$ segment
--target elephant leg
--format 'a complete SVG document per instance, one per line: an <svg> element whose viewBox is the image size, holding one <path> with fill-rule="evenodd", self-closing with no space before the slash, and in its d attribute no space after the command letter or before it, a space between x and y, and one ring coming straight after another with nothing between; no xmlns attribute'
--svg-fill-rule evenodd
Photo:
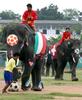
<svg viewBox="0 0 82 100"><path fill-rule="evenodd" d="M77 64L73 64L72 62L68 63L70 64L71 76L72 81L78 81L78 79L76 75L76 68Z"/></svg>
<svg viewBox="0 0 82 100"><path fill-rule="evenodd" d="M52 78L55 74L54 62L52 61L51 65L52 73Z"/></svg>
<svg viewBox="0 0 82 100"><path fill-rule="evenodd" d="M62 62L61 74L60 77L62 81L63 79L64 69L65 69L67 62L68 61L64 60Z"/></svg>
<svg viewBox="0 0 82 100"><path fill-rule="evenodd" d="M33 68L31 75L32 73L32 90L36 85L36 73L35 64Z"/></svg>
<svg viewBox="0 0 82 100"><path fill-rule="evenodd" d="M71 74L72 80L73 81L78 81L78 78L76 76L76 68L77 67L73 66L72 71L72 76Z"/></svg>
<svg viewBox="0 0 82 100"><path fill-rule="evenodd" d="M42 76L45 76L45 61L43 59L42 69L41 67L41 72Z"/></svg>
<svg viewBox="0 0 82 100"><path fill-rule="evenodd" d="M26 90L30 88L30 84L29 83L30 76L32 69L33 68L28 66L30 65L26 66L28 65L26 64L25 63L24 70L21 80L21 89Z"/></svg>
<svg viewBox="0 0 82 100"><path fill-rule="evenodd" d="M39 84L41 81L41 71L42 67L43 59L39 59L37 62L36 71L36 75L37 73L36 78L36 85L39 86Z"/></svg>
<svg viewBox="0 0 82 100"><path fill-rule="evenodd" d="M57 60L57 65L58 65L56 70L56 74L55 79L60 80L61 80L61 76L60 78L61 74L62 65L62 61L61 60Z"/></svg>
<svg viewBox="0 0 82 100"><path fill-rule="evenodd" d="M46 76L49 76L50 68L50 64L46 64Z"/></svg>
<svg viewBox="0 0 82 100"><path fill-rule="evenodd" d="M41 76L41 69L43 61L42 59L37 59L34 66L34 72L32 71L33 72L32 75L32 83L33 87L32 85L32 90L37 91L41 91L43 87L42 85ZM33 75L34 75L34 76L33 77Z"/></svg>
<svg viewBox="0 0 82 100"><path fill-rule="evenodd" d="M56 76L57 71L57 67L58 67L57 63L57 59L53 59L53 61L54 73L55 79L57 75Z"/></svg>
<svg viewBox="0 0 82 100"><path fill-rule="evenodd" d="M64 60L62 57L59 61L58 59L57 62L58 66L57 66L55 79L58 79L63 80L63 75L65 66L66 66L67 61L64 57Z"/></svg>
<svg viewBox="0 0 82 100"><path fill-rule="evenodd" d="M52 64L52 77L53 77L55 73L54 70L54 66Z"/></svg>

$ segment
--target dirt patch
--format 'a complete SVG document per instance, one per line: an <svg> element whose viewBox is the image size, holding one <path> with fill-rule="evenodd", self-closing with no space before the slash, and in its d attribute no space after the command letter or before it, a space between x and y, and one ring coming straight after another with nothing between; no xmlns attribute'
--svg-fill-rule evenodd
<svg viewBox="0 0 82 100"><path fill-rule="evenodd" d="M63 93L76 94L82 94L82 86L74 85L75 86L71 86L67 85L69 86L66 85L64 86L45 86L44 90L42 91L45 93L49 93L56 92Z"/></svg>
<svg viewBox="0 0 82 100"><path fill-rule="evenodd" d="M71 86L67 85L63 86L64 85L58 86L53 85L55 86L45 86L43 90L41 92L37 92L38 93L43 94L52 93L56 93L54 92L59 93L63 93L76 94L81 94L82 96L82 86L76 85ZM4 81L0 81L0 92L5 84ZM36 93L34 90L33 92L31 89L27 91L31 93L32 91L32 93ZM21 92L22 92L21 88L20 91Z"/></svg>

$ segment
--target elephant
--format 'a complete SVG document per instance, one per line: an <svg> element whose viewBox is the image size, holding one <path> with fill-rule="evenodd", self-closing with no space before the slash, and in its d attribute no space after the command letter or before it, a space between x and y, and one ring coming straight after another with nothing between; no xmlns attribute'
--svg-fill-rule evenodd
<svg viewBox="0 0 82 100"><path fill-rule="evenodd" d="M37 54L34 52L35 38L36 35L34 31L27 25L19 23L20 24L16 23L18 24L10 24L4 27L3 29L3 33L1 41L2 43L7 45L7 49L8 59L10 59L13 55L15 52L19 52L20 54L20 59L22 63L23 68L23 72L21 82L22 83L21 88L23 90L28 90L28 89L30 86L30 84L28 84L29 82L30 75L32 75L32 90L39 91L41 91L43 87L43 85L41 81L41 73L40 73L42 68L40 67L42 67L43 59L44 54ZM12 38L10 42L9 36L11 36L11 39L14 34L16 36L13 38L17 39L15 44L14 42L13 44L13 41ZM46 44L46 40L44 36L40 32L36 32L41 35L38 35L44 37L42 38L43 40L41 41L45 41L45 45ZM43 46L42 48L44 49L40 50L43 52L41 53L44 53L46 49L47 48ZM34 63L32 67L29 64L30 61ZM38 70L37 68L38 66Z"/></svg>
<svg viewBox="0 0 82 100"><path fill-rule="evenodd" d="M55 71L56 72L55 79L63 80L63 76L64 70L66 66L66 65L68 61L70 66L71 72L71 77L72 81L78 81L78 78L76 76L76 69L80 55L80 49L81 41L77 39L71 39L66 41L65 41L60 45L56 48L56 57L53 59Z"/></svg>

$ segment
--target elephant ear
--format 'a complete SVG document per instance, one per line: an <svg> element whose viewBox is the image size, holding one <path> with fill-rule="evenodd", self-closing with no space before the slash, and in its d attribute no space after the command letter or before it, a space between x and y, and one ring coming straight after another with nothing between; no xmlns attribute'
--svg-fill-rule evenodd
<svg viewBox="0 0 82 100"><path fill-rule="evenodd" d="M12 23L7 25L3 28L2 32L2 36L1 41L2 43L6 43L6 38L7 40L8 35L13 34L17 35L17 36L19 39L19 41L22 41L26 39L28 35L29 34L33 34L35 32L32 32L30 28L27 26L23 24L19 24L21 23L17 24L19 23L15 24Z"/></svg>
<svg viewBox="0 0 82 100"><path fill-rule="evenodd" d="M24 26L19 24L8 24L10 25L6 25L2 30L1 42L4 43L8 42L6 41L8 36L12 34L16 35L18 37L19 41L23 41L25 38L25 36L26 30Z"/></svg>
<svg viewBox="0 0 82 100"><path fill-rule="evenodd" d="M26 38L26 34L27 36L28 32L26 29L25 25L21 24L17 24L15 27L15 29L19 35L20 41L27 39Z"/></svg>

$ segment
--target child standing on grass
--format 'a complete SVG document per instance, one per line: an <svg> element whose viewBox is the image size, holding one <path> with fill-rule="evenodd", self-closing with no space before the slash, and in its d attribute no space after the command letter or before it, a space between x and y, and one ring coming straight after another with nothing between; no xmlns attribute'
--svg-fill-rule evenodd
<svg viewBox="0 0 82 100"><path fill-rule="evenodd" d="M2 93L6 93L7 91L6 92L7 89L10 85L13 79L13 70L16 66L17 59L19 59L19 53L15 53L13 56L8 62L4 70L4 79L6 84L5 85L3 89L2 88Z"/></svg>

